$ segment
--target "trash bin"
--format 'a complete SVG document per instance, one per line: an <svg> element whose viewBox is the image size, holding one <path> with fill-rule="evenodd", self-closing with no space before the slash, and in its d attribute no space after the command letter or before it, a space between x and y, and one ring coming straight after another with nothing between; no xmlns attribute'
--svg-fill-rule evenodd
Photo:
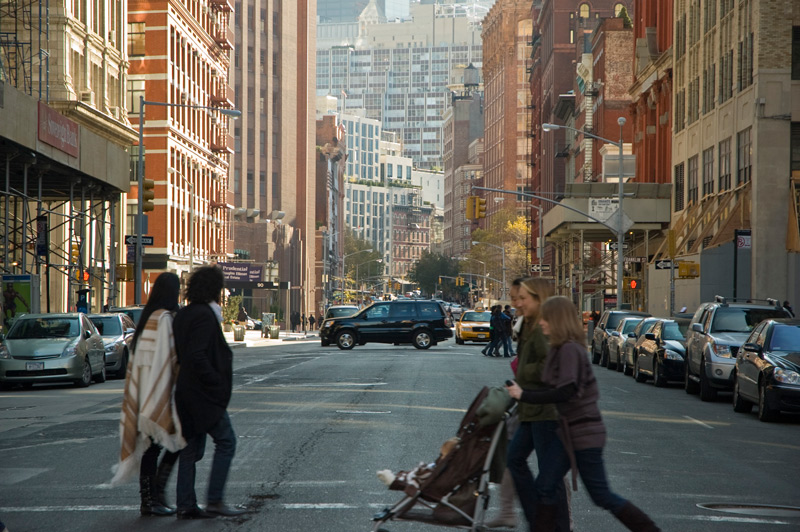
<svg viewBox="0 0 800 532"><path fill-rule="evenodd" d="M245 327L240 325L237 325L233 326L233 333L234 341L244 341L245 331Z"/></svg>
<svg viewBox="0 0 800 532"><path fill-rule="evenodd" d="M270 327L269 325L269 338L272 339L278 339L279 337L279 330L280 330L279 326L275 325L271 325Z"/></svg>

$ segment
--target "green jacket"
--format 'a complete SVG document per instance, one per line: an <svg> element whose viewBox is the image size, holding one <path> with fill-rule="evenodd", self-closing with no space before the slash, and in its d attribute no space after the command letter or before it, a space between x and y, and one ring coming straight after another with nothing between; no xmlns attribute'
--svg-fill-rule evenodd
<svg viewBox="0 0 800 532"><path fill-rule="evenodd" d="M518 350L518 364L515 377L518 384L523 390L532 390L545 388L541 378L550 344L537 323L533 330L524 330ZM518 414L521 422L541 421L558 419L558 414L554 404L534 404L519 402L518 407Z"/></svg>

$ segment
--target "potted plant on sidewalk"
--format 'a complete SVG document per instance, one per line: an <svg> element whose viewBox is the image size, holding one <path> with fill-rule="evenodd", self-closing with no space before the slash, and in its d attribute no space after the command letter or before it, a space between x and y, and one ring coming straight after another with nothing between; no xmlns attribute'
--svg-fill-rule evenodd
<svg viewBox="0 0 800 532"><path fill-rule="evenodd" d="M239 295L235 295L228 298L225 304L222 308L223 320L223 331L230 332L233 330L233 325L237 318L239 309L241 306L243 300L243 296Z"/></svg>

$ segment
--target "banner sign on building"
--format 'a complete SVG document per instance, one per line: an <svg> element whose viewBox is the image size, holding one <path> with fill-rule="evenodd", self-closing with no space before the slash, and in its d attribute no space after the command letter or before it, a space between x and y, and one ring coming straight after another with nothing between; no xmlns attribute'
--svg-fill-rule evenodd
<svg viewBox="0 0 800 532"><path fill-rule="evenodd" d="M222 269L226 281L232 281L236 282L241 281L259 281L263 280L263 266L246 263L216 263Z"/></svg>
<svg viewBox="0 0 800 532"><path fill-rule="evenodd" d="M38 139L43 142L52 146L61 151L74 157L78 157L80 153L79 142L79 125L75 122L65 117L39 100L38 105Z"/></svg>

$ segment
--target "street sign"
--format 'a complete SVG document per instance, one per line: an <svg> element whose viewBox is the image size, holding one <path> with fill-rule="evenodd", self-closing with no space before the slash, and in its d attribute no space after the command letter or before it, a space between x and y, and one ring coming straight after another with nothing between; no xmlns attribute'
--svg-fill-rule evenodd
<svg viewBox="0 0 800 532"><path fill-rule="evenodd" d="M154 236L148 236L142 235L142 246L152 246L154 243ZM129 245L134 245L137 243L137 239L136 235L125 235L125 243Z"/></svg>
<svg viewBox="0 0 800 532"><path fill-rule="evenodd" d="M532 264L529 270L533 273L541 272L545 273L551 271L551 265L549 264Z"/></svg>
<svg viewBox="0 0 800 532"><path fill-rule="evenodd" d="M609 249L614 250L616 250L618 246L618 243L616 242L609 244ZM628 249L628 247L629 247L627 243L623 243L623 250Z"/></svg>
<svg viewBox="0 0 800 532"><path fill-rule="evenodd" d="M129 244L125 247L127 247L127 255L126 257L128 262L134 262L135 260L135 256L136 246L134 245Z"/></svg>
<svg viewBox="0 0 800 532"><path fill-rule="evenodd" d="M647 262L647 261L646 257L624 257L624 262L627 263L643 263Z"/></svg>
<svg viewBox="0 0 800 532"><path fill-rule="evenodd" d="M658 270L671 269L672 267L672 261L670 260L660 260L655 263L655 269Z"/></svg>

